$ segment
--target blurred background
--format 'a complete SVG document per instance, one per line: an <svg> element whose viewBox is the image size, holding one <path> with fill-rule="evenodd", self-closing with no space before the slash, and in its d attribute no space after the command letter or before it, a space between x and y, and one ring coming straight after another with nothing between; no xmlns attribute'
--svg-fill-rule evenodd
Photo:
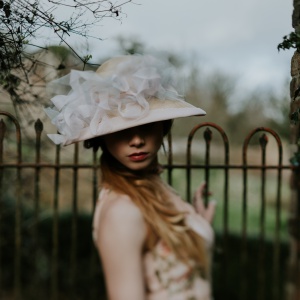
<svg viewBox="0 0 300 300"><path fill-rule="evenodd" d="M1 25L1 40L11 44L11 37L20 42L1 49L1 92L0 110L9 113L17 119L3 115L0 130L0 187L0 263L0 299L98 299L105 296L103 278L91 239L91 219L97 192L97 167L99 154L83 149L81 144L60 149L51 144L45 134L56 132L42 110L51 103L45 88L48 82L67 73L72 69L93 70L110 57L122 54L145 53L166 58L175 66L187 100L205 110L208 115L175 121L172 131L172 163L175 167L168 170L170 157L162 150L160 160L167 168L163 176L178 189L183 198L187 199L187 190L194 190L201 181L208 178L213 195L219 204L214 225L217 235L214 272L216 299L255 299L283 299L286 289L289 237L287 230L290 205L290 171L287 166L280 174L282 181L278 182L279 159L278 142L272 134L266 133L267 147L265 164L276 167L264 173L263 168L249 169L244 182L243 152L246 136L257 127L270 128L278 134L283 149L282 164L288 166L292 151L289 144L290 132L290 97L289 93L291 50L278 51L277 46L291 30L292 1L281 0L249 1L232 0L222 1L175 1L141 0L137 2L115 2L104 7L85 1L86 10L75 11L79 7L68 1L6 1L0 9ZM188 184L186 167L188 136L193 127L204 122L218 125L228 137L229 174L222 166L226 156L224 143L218 130L213 127L209 163L205 157L207 145L201 134L206 127L198 131L192 143L192 164L196 166ZM250 142L246 152L248 165L262 165L261 133ZM17 9L28 10L27 14L13 14ZM47 18L37 19L41 11L46 12ZM35 137L42 127L37 118L43 123L40 140ZM221 284L226 270L227 287ZM15 124L19 124L22 140L18 137L18 129ZM166 140L167 152L171 149ZM257 291L248 294L244 290Z"/></svg>
<svg viewBox="0 0 300 300"><path fill-rule="evenodd" d="M91 17L98 17L86 10L76 17L81 20L75 29L68 35L61 36L53 33L53 28L45 27L33 37L28 35L22 49L26 55L34 54L36 60L30 70L33 75L33 68L39 68L43 75L34 74L35 79L31 78L30 86L36 85L35 89L41 88L44 83L56 77L67 73L69 68L84 69L95 67L110 57L125 53L147 53L168 57L176 66L183 82L184 91L188 100L202 107L207 111L207 118L223 126L226 122L231 129L236 122L235 118L245 117L245 111L250 117L242 126L235 127L236 130L253 123L258 124L269 122L279 123L279 127L284 130L281 124L286 118L289 105L289 93L290 65L292 50L278 51L277 47L283 37L291 32L292 1L279 0L275 3L270 0L245 2L230 0L219 3L215 1L172 1L144 0L139 2L116 2L117 15L104 12L99 19L91 20ZM65 0L66 5L50 5L43 8L54 15L58 22L74 19L74 12ZM9 111L18 109L11 96L2 92L1 109ZM40 109L49 104L49 97L42 97L40 89L38 101L22 102L22 109L33 103ZM45 115L36 108L39 118ZM88 57L88 64L82 64L82 60ZM45 63L37 66L39 61ZM251 117L254 112L256 119Z"/></svg>

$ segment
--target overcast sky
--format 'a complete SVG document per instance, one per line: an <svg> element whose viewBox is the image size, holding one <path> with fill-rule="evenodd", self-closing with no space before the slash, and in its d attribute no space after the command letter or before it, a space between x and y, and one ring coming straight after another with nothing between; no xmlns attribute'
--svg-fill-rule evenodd
<svg viewBox="0 0 300 300"><path fill-rule="evenodd" d="M282 41L282 37L293 30L291 25L292 5L292 0L144 0L137 0L139 5L128 3L123 8L123 12L126 13L121 22L109 18L103 21L102 27L98 28L96 34L105 39L100 42L91 41L91 51L94 59L116 54L116 46L115 37L120 35L124 37L135 37L154 50L170 50L176 53L186 55L194 54L197 58L196 63L207 72L218 70L230 75L238 76L240 89L254 89L264 87L270 87L277 91L282 89L284 82L289 79L290 61L293 51L277 51L277 45Z"/></svg>

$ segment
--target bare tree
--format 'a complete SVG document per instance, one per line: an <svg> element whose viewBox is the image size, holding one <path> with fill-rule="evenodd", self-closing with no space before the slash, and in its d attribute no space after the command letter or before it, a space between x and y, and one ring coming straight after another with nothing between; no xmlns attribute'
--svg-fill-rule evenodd
<svg viewBox="0 0 300 300"><path fill-rule="evenodd" d="M90 29L98 25L106 18L113 18L120 22L125 15L122 11L122 7L133 0L126 0L113 1L105 0L0 0L0 84L3 94L10 98L14 106L16 114L22 119L21 112L28 116L30 109L44 97L44 87L46 82L52 79L64 70L67 66L66 61L72 61L79 68L85 68L92 56L87 53L80 55L72 46L71 40L76 36L85 39L101 39L101 37L89 35ZM55 44L62 46L59 48L50 46ZM46 55L46 50L51 50Z"/></svg>

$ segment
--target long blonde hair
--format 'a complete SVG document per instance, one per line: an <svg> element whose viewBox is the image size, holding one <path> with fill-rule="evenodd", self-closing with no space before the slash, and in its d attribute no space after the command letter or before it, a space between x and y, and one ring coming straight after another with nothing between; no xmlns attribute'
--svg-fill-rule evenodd
<svg viewBox="0 0 300 300"><path fill-rule="evenodd" d="M161 239L180 260L188 264L191 258L202 270L204 276L208 274L208 261L205 249L204 241L201 237L185 226L185 212L179 212L169 198L168 190L159 175L159 165L157 160L153 162L152 169L145 172L134 172L126 168L113 157L106 148L101 139L101 138L86 141L85 145L87 148L101 146L102 150L101 161L101 185L114 190L119 193L128 195L135 204L140 210L148 226L149 232L146 243L147 249L152 249L155 245L158 239ZM164 123L165 135L170 130L172 123Z"/></svg>

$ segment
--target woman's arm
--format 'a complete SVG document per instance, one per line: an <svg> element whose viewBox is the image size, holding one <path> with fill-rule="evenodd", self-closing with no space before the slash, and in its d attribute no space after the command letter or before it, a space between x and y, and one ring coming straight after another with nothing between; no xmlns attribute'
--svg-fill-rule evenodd
<svg viewBox="0 0 300 300"><path fill-rule="evenodd" d="M145 299L145 291L142 258L142 249L146 236L146 226L141 213L137 207L133 204L129 198L120 196L113 199L108 199L102 209L97 239L97 246L103 265L108 293L110 300L141 300Z"/></svg>

